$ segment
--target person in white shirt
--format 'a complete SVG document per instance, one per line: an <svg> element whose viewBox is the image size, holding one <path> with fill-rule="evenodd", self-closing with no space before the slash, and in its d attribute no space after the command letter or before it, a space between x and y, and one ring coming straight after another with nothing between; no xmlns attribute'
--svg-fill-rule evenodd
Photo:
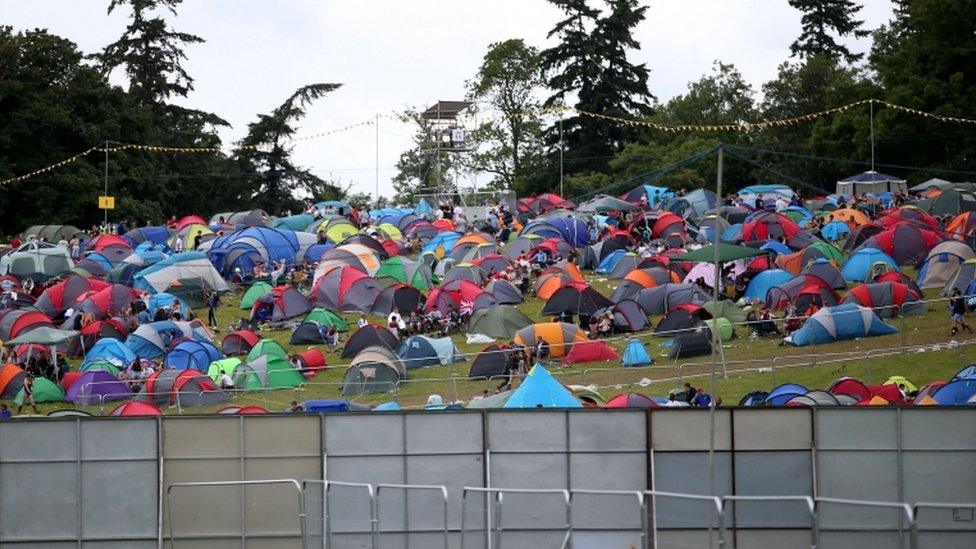
<svg viewBox="0 0 976 549"><path fill-rule="evenodd" d="M234 381L232 377L226 372L222 372L219 378L219 384L222 389L234 389Z"/></svg>
<svg viewBox="0 0 976 549"><path fill-rule="evenodd" d="M358 321L357 326L358 328L362 328L368 325L368 321L367 321L365 316L361 316Z"/></svg>

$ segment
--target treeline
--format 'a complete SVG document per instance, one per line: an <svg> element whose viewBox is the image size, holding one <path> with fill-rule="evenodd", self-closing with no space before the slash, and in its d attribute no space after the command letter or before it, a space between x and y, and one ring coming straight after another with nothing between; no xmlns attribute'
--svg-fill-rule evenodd
<svg viewBox="0 0 976 549"><path fill-rule="evenodd" d="M60 161L96 145L127 143L163 145L171 147L223 147L216 130L229 124L217 114L188 109L172 102L192 91L194 79L183 69L186 45L203 42L203 38L175 30L170 23L181 0L111 0L107 11L126 10L130 20L119 39L98 53L81 52L73 42L40 29L20 31L0 26L0 180L14 177ZM347 190L291 163L289 142L308 105L339 86L331 83L316 83L300 88L267 114L256 115L245 138L229 147L229 153L161 153L130 150L111 152L108 162L109 193L118 197L112 218L136 223L159 222L172 214L205 214L261 207L274 214L301 209L299 196L327 199L346 197ZM0 189L0 231L7 235L33 224L72 224L83 227L102 219L95 198L102 193L106 165L104 152L93 152L80 161ZM126 87L110 85L109 74L114 70L123 70L128 83Z"/></svg>
<svg viewBox="0 0 976 549"><path fill-rule="evenodd" d="M567 197L577 196L672 163L721 143L751 148L725 162L725 182L733 188L756 183L787 183L799 188L832 190L839 178L869 169L870 151L869 104L810 121L759 131L670 132L619 122L613 118L638 119L669 125L722 125L794 117L872 98L946 116L976 117L976 0L896 0L890 22L870 32L857 17L862 7L852 0L787 0L802 16L802 32L790 46L791 56L779 66L777 77L755 90L728 59L719 61L684 93L662 103L653 95L653 71L628 59L640 48L633 31L650 13L636 0L550 0L564 15L548 33L557 45L542 51L517 38L492 44L467 88L468 98L494 117L477 128L478 147L475 153L450 157L449 174L463 182L467 170L490 174L491 186L529 195L558 188L561 149ZM949 124L875 105L874 127L878 169L918 181L936 177L959 181L976 179L976 146L972 124ZM402 198L408 198L413 188L433 185L428 156L419 155L428 137L422 126L417 133L417 148L404 153L398 168ZM710 157L673 170L652 182L678 187L714 186L716 161ZM868 55L853 54L840 39L870 36L872 44ZM542 124L537 111L566 104L577 109Z"/></svg>

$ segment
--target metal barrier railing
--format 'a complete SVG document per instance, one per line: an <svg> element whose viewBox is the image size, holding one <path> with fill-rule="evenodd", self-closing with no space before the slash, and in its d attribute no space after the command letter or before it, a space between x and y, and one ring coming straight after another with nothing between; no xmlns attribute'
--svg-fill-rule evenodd
<svg viewBox="0 0 976 549"><path fill-rule="evenodd" d="M649 490L643 492L645 498L650 497L651 501L651 505L656 518L657 497L709 502L714 506L714 510L716 514L716 527L718 547L725 548L725 527L723 503L718 496L686 494L662 491ZM659 544L657 538L657 522L655 519L653 531L654 546L658 548ZM707 529L711 530L711 526Z"/></svg>
<svg viewBox="0 0 976 549"><path fill-rule="evenodd" d="M564 497L566 518L564 529L565 533L560 548L571 548L572 528L572 508L570 491L565 489L517 489L473 487L463 487L462 492L461 523L460 528L460 548L464 549L466 529L465 520L467 507L467 494L472 493L484 493L488 499L494 496L491 507L494 512L494 521L486 505L485 530L487 534L486 547L493 549L500 549L503 529L502 518L502 511L505 493L512 494L560 494ZM490 534L494 531L494 537Z"/></svg>
<svg viewBox="0 0 976 549"><path fill-rule="evenodd" d="M380 514L381 493L384 488L389 489L406 490L435 491L441 493L443 504L443 545L444 549L449 549L449 524L448 520L449 502L449 495L446 487L441 485L420 485L398 484L377 484L375 487L376 523L376 531L378 536L381 531Z"/></svg>
<svg viewBox="0 0 976 549"><path fill-rule="evenodd" d="M904 511L905 517L907 519L909 531L909 545L910 549L918 549L918 532L913 507L907 503L885 502L857 500L825 497L818 497L814 499L818 511L822 503L823 504L833 504L851 506L878 508L895 509ZM819 540L820 532L820 513L818 512L815 524L815 534Z"/></svg>
<svg viewBox="0 0 976 549"><path fill-rule="evenodd" d="M299 530L303 549L307 538L306 531L306 518L304 500L304 490L301 484L295 479L268 479L263 480L221 481L183 482L169 484L166 490L168 527L169 533L170 548L175 549L175 537L174 533L172 491L177 488L192 488L226 486L273 485L289 485L295 487L298 494L298 509ZM241 529L241 545L242 549L246 546L246 532L243 523Z"/></svg>
<svg viewBox="0 0 976 549"><path fill-rule="evenodd" d="M806 503L806 508L810 515L811 549L817 549L819 545L819 533L817 527L817 510L816 503L812 497L808 496L794 496L790 495L774 496L750 495L728 495L721 498L721 503L724 517L725 507L727 502L799 502ZM731 526L735 528L734 522Z"/></svg>
<svg viewBox="0 0 976 549"><path fill-rule="evenodd" d="M597 490L584 489L570 489L570 505L572 505L573 496L578 495L598 495L636 497L640 514L639 520L640 526L640 549L648 549L648 513L647 504L644 492L638 491Z"/></svg>
<svg viewBox="0 0 976 549"><path fill-rule="evenodd" d="M322 526L324 545L329 549L334 548L332 517L330 502L331 488L335 486L354 488L364 488L369 498L369 523L370 545L372 549L379 549L379 522L378 513L377 490L373 484L324 480L303 480L302 485L304 490L309 484L317 484L322 485Z"/></svg>

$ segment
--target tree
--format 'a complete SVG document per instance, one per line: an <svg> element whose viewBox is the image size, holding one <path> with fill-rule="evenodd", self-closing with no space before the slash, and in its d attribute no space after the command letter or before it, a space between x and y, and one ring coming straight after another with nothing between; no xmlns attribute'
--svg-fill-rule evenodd
<svg viewBox="0 0 976 549"><path fill-rule="evenodd" d="M612 119L642 117L652 114L653 97L648 88L649 70L642 64L633 64L627 59L628 51L639 48L639 43L632 37L633 30L645 17L646 7L639 7L637 0L608 0L606 17L582 0L550 0L567 15L547 35L560 39L556 45L541 52L542 66L553 94L545 103L550 106L561 104L571 95L576 94L576 109L581 113L563 118L561 128L565 154L566 172L571 174L592 171L605 171L608 161L634 133L628 125ZM560 124L553 124L547 131L550 165L555 166L556 146L559 142ZM546 180L537 182L534 191L552 186L551 168Z"/></svg>
<svg viewBox="0 0 976 549"><path fill-rule="evenodd" d="M244 173L259 174L249 198L258 206L270 212L299 209L301 204L294 194L300 192L315 197L327 190L327 183L306 169L297 166L291 162L292 147L287 142L296 132L295 124L305 116L307 107L314 101L337 88L342 84L318 83L301 87L269 114L260 114L257 121L248 125L248 135L239 142L234 154Z"/></svg>
<svg viewBox="0 0 976 549"><path fill-rule="evenodd" d="M848 36L861 37L867 36L869 33L861 28L863 21L855 19L856 14L861 10L861 6L852 0L788 0L791 6L804 13L801 19L802 33L791 46L792 55L805 59L812 56L823 55L853 63L861 58L862 54L854 54L845 46L837 42L832 34L842 37Z"/></svg>
<svg viewBox="0 0 976 549"><path fill-rule="evenodd" d="M151 12L162 7L175 15L177 7L183 0L111 0L108 9L108 14L124 5L132 5L131 21L120 39L108 45L98 57L107 72L119 67L124 67L130 82L129 92L142 104L161 104L174 95L185 97L193 88L193 80L181 65L186 58L182 45L205 42L200 36L173 31L162 17L152 17Z"/></svg>
<svg viewBox="0 0 976 549"><path fill-rule="evenodd" d="M542 135L539 111L541 105L536 96L543 83L539 69L539 51L525 44L520 38L490 44L476 77L467 83L469 99L475 103L474 110L479 102L487 103L492 111L499 114L499 118L491 118L479 125L474 133L479 148L464 161L470 169L489 173L494 177L489 186L501 189L511 189L523 186L538 169L542 160Z"/></svg>

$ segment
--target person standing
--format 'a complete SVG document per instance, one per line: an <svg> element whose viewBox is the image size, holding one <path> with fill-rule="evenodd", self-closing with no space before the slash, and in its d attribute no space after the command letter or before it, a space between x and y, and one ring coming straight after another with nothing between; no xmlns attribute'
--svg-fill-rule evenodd
<svg viewBox="0 0 976 549"><path fill-rule="evenodd" d="M210 327L214 329L214 332L219 332L217 325L217 319L216 312L220 304L219 292L215 291L209 293L208 298L208 323Z"/></svg>
<svg viewBox="0 0 976 549"><path fill-rule="evenodd" d="M973 331L965 321L966 305L965 300L958 288L952 291L949 303L953 324L950 335L956 335L960 329L964 329L971 334Z"/></svg>
<svg viewBox="0 0 976 549"><path fill-rule="evenodd" d="M35 414L38 414L39 412L34 399L34 377L33 373L28 373L24 380L22 389L23 393L23 397L17 411L18 415L20 414L25 404L29 403Z"/></svg>

